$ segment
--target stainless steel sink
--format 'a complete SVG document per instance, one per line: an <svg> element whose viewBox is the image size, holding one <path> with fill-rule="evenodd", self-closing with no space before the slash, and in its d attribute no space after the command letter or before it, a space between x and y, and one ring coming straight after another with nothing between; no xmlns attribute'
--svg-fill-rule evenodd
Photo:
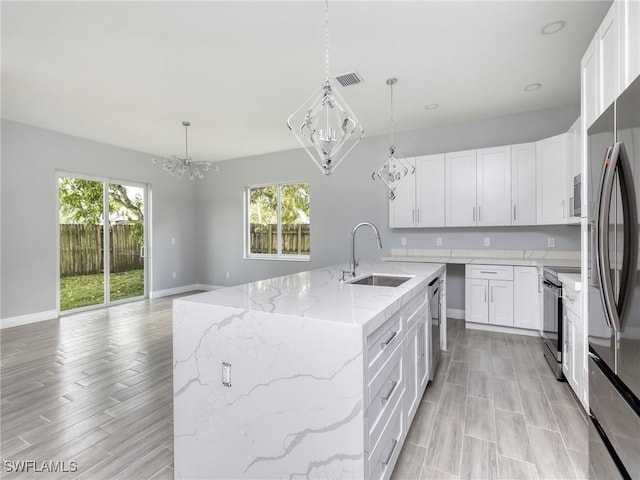
<svg viewBox="0 0 640 480"><path fill-rule="evenodd" d="M400 276L385 275L371 274L373 275L368 275L359 279L348 282L349 283L357 285L381 286L390 287L397 287L401 285L409 280L414 277Z"/></svg>

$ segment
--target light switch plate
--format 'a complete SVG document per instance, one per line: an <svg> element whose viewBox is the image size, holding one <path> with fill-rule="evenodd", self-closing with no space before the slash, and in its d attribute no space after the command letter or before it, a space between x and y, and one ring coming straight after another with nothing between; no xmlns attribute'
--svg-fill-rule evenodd
<svg viewBox="0 0 640 480"><path fill-rule="evenodd" d="M443 245L442 237L437 237L436 240L436 245L440 247L441 246Z"/></svg>
<svg viewBox="0 0 640 480"><path fill-rule="evenodd" d="M402 236L404 237L401 237L401 244L402 246L406 246L407 242L407 241L406 237Z"/></svg>
<svg viewBox="0 0 640 480"><path fill-rule="evenodd" d="M491 237L484 237L484 246L486 247L490 246L491 243L490 238Z"/></svg>
<svg viewBox="0 0 640 480"><path fill-rule="evenodd" d="M547 240L547 244L548 248L555 248L555 237L548 237Z"/></svg>

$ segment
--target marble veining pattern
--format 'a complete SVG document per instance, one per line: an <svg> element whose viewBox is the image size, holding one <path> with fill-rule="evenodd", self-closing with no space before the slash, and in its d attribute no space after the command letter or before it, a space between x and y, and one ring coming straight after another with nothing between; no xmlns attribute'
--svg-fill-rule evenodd
<svg viewBox="0 0 640 480"><path fill-rule="evenodd" d="M441 265L385 264L381 263L361 264L359 275L373 272L410 275L414 277L399 288L374 287L338 283L338 268L326 268L182 298L174 302L173 350L175 478L365 478L370 446L365 442L366 408L365 373L368 362L364 343L367 335L397 311L417 293L423 291L430 277L442 269ZM231 363L231 386L222 385L222 362Z"/></svg>

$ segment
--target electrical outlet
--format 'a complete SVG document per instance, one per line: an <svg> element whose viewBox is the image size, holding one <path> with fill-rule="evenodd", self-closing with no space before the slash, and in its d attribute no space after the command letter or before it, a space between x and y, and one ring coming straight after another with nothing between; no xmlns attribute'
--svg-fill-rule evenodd
<svg viewBox="0 0 640 480"><path fill-rule="evenodd" d="M485 247L489 247L491 243L490 238L491 237L484 237L484 245Z"/></svg>
<svg viewBox="0 0 640 480"><path fill-rule="evenodd" d="M404 237L401 237L401 244L402 246L406 246L407 242L407 241L406 237L402 236Z"/></svg>
<svg viewBox="0 0 640 480"><path fill-rule="evenodd" d="M175 245L176 241L175 242L175 238L171 238L171 244L174 245Z"/></svg>
<svg viewBox="0 0 640 480"><path fill-rule="evenodd" d="M547 240L547 244L548 248L555 248L555 237L548 237Z"/></svg>
<svg viewBox="0 0 640 480"><path fill-rule="evenodd" d="M226 272L226 278L229 279L230 277L230 272Z"/></svg>
<svg viewBox="0 0 640 480"><path fill-rule="evenodd" d="M442 237L437 237L436 240L436 245L440 247L441 246L443 245Z"/></svg>
<svg viewBox="0 0 640 480"><path fill-rule="evenodd" d="M175 280L176 276L176 272L172 272L172 278L174 278Z"/></svg>

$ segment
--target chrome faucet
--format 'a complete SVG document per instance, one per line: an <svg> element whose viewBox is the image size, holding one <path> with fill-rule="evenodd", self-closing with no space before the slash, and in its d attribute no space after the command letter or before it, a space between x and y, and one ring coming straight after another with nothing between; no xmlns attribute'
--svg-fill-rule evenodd
<svg viewBox="0 0 640 480"><path fill-rule="evenodd" d="M341 281L345 281L345 274L349 274L352 278L356 276L356 268L359 264L355 256L355 236L356 232L360 227L364 226L368 226L372 228L375 234L379 250L382 249L382 245L381 241L380 234L377 228L373 223L364 221L355 225L351 233L351 237L350 246L351 250L350 267L349 271L341 270Z"/></svg>

